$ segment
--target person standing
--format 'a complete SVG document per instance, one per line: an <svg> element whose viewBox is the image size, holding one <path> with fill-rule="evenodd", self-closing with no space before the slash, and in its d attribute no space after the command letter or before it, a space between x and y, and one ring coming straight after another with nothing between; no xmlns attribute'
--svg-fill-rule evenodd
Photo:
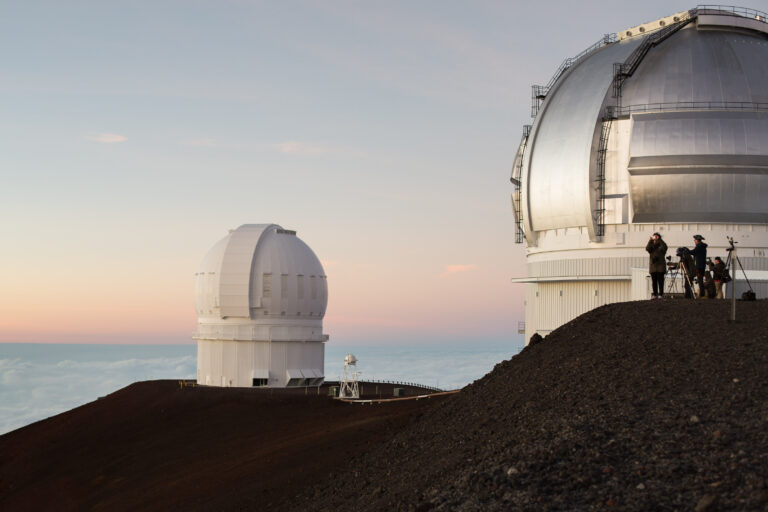
<svg viewBox="0 0 768 512"><path fill-rule="evenodd" d="M704 275L704 284L706 292L706 297L701 297L704 298L715 299L717 291L716 290L716 286L712 276L712 272L705 270Z"/></svg>
<svg viewBox="0 0 768 512"><path fill-rule="evenodd" d="M716 291L716 299L724 299L724 286L730 277L728 272L722 259L719 256L714 258L714 263L711 267L713 275Z"/></svg>
<svg viewBox="0 0 768 512"><path fill-rule="evenodd" d="M704 281L704 274L706 270L707 250L707 244L702 241L706 239L698 234L693 236L695 245L691 253L693 257L699 290L699 298L706 298L706 291Z"/></svg>
<svg viewBox="0 0 768 512"><path fill-rule="evenodd" d="M645 250L649 253L649 271L652 281L652 299L663 298L664 292L664 277L666 270L665 256L667 251L667 246L658 232L655 232L650 238Z"/></svg>

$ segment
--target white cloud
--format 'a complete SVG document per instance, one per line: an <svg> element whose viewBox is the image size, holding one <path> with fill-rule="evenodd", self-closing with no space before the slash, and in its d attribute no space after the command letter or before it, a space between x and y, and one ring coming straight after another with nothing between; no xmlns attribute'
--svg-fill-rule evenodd
<svg viewBox="0 0 768 512"><path fill-rule="evenodd" d="M194 139L183 141L182 144L190 146L207 147L217 147L222 144L217 143L214 139L208 138L200 138L198 139Z"/></svg>
<svg viewBox="0 0 768 512"><path fill-rule="evenodd" d="M127 137L118 134L110 133L99 133L95 134L92 134L85 136L85 139L90 141L108 144L117 143L123 142L127 140Z"/></svg>
<svg viewBox="0 0 768 512"><path fill-rule="evenodd" d="M40 360L17 358L0 359L0 430L0 435L33 422L58 414L113 392L134 382L152 379L171 379L194 378L196 373L195 347L189 346L189 355L173 357L130 358L106 360L109 356L95 360L84 361L68 358ZM158 350L152 347L147 352Z"/></svg>
<svg viewBox="0 0 768 512"><path fill-rule="evenodd" d="M444 265L444 272L439 277L444 277L459 273L464 272L470 271L476 268L475 264L452 264Z"/></svg>
<svg viewBox="0 0 768 512"><path fill-rule="evenodd" d="M365 156L364 152L352 149L330 146L322 144L308 143L296 141L284 141L273 145L273 147L282 153L287 154L293 154L307 156L334 155L361 156Z"/></svg>

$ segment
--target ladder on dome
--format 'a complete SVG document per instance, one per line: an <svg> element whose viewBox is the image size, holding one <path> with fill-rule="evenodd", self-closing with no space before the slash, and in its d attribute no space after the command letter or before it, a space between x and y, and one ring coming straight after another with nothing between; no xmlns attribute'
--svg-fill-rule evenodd
<svg viewBox="0 0 768 512"><path fill-rule="evenodd" d="M511 180L515 188L512 196L515 219L515 243L523 243L524 239L523 220L523 215L521 205L521 180L524 155L531 129L531 125L524 125L523 132L519 148L515 166Z"/></svg>
<svg viewBox="0 0 768 512"><path fill-rule="evenodd" d="M597 153L596 175L595 182L597 201L594 214L596 227L596 236L601 237L605 235L605 206L606 160L609 137L613 122L617 118L621 108L622 87L625 80L634 74L641 62L651 49L664 41L696 18L696 9L690 11L680 20L646 36L641 43L627 58L624 62L614 63L612 84L613 96L616 100L615 105L607 105L602 120L601 133Z"/></svg>
<svg viewBox="0 0 768 512"><path fill-rule="evenodd" d="M556 82L566 71L584 58L606 45L614 43L618 40L615 33L606 34L598 41L575 56L567 58L563 61L549 81L546 85L532 85L532 90L531 117L535 118L539 111L542 103Z"/></svg>
<svg viewBox="0 0 768 512"><path fill-rule="evenodd" d="M613 120L611 117L605 117L602 121L601 134L597 154L596 177L595 182L596 188L597 204L594 212L596 228L596 236L601 237L605 235L605 188L606 178L605 165L608 146L608 142Z"/></svg>
<svg viewBox="0 0 768 512"><path fill-rule="evenodd" d="M616 106L618 109L621 105L621 96L622 86L625 80L634 74L639 65L650 50L691 22L697 18L697 10L693 9L686 14L683 18L676 22L652 33L644 38L642 42L629 56L624 62L618 63L614 63L613 92L613 97L616 98Z"/></svg>

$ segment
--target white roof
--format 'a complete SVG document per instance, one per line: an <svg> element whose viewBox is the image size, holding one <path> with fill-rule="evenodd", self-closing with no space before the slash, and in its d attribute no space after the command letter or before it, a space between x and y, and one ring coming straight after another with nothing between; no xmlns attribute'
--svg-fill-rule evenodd
<svg viewBox="0 0 768 512"><path fill-rule="evenodd" d="M196 274L195 297L195 306L200 319L242 318L257 321L263 316L295 317L310 320L320 320L324 315L327 304L327 290L326 277L320 261L311 249L291 231L287 230L276 224L251 224L238 227L214 245L203 260Z"/></svg>

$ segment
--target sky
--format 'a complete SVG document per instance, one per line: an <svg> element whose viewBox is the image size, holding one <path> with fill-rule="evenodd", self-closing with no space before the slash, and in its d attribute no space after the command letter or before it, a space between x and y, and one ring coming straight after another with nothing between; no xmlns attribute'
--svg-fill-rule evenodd
<svg viewBox="0 0 768 512"><path fill-rule="evenodd" d="M675 1L617 2L542 2L424 0L420 1L252 1L244 0L60 1L10 0L0 11L0 342L185 344L196 329L192 280L198 265L213 244L240 224L275 223L296 232L318 254L328 276L329 302L323 328L333 344L430 344L476 340L520 342L516 322L523 320L523 285L509 282L525 273L525 247L515 244L509 175L523 125L530 122L530 85L547 82L560 63L610 33L695 6Z"/></svg>

